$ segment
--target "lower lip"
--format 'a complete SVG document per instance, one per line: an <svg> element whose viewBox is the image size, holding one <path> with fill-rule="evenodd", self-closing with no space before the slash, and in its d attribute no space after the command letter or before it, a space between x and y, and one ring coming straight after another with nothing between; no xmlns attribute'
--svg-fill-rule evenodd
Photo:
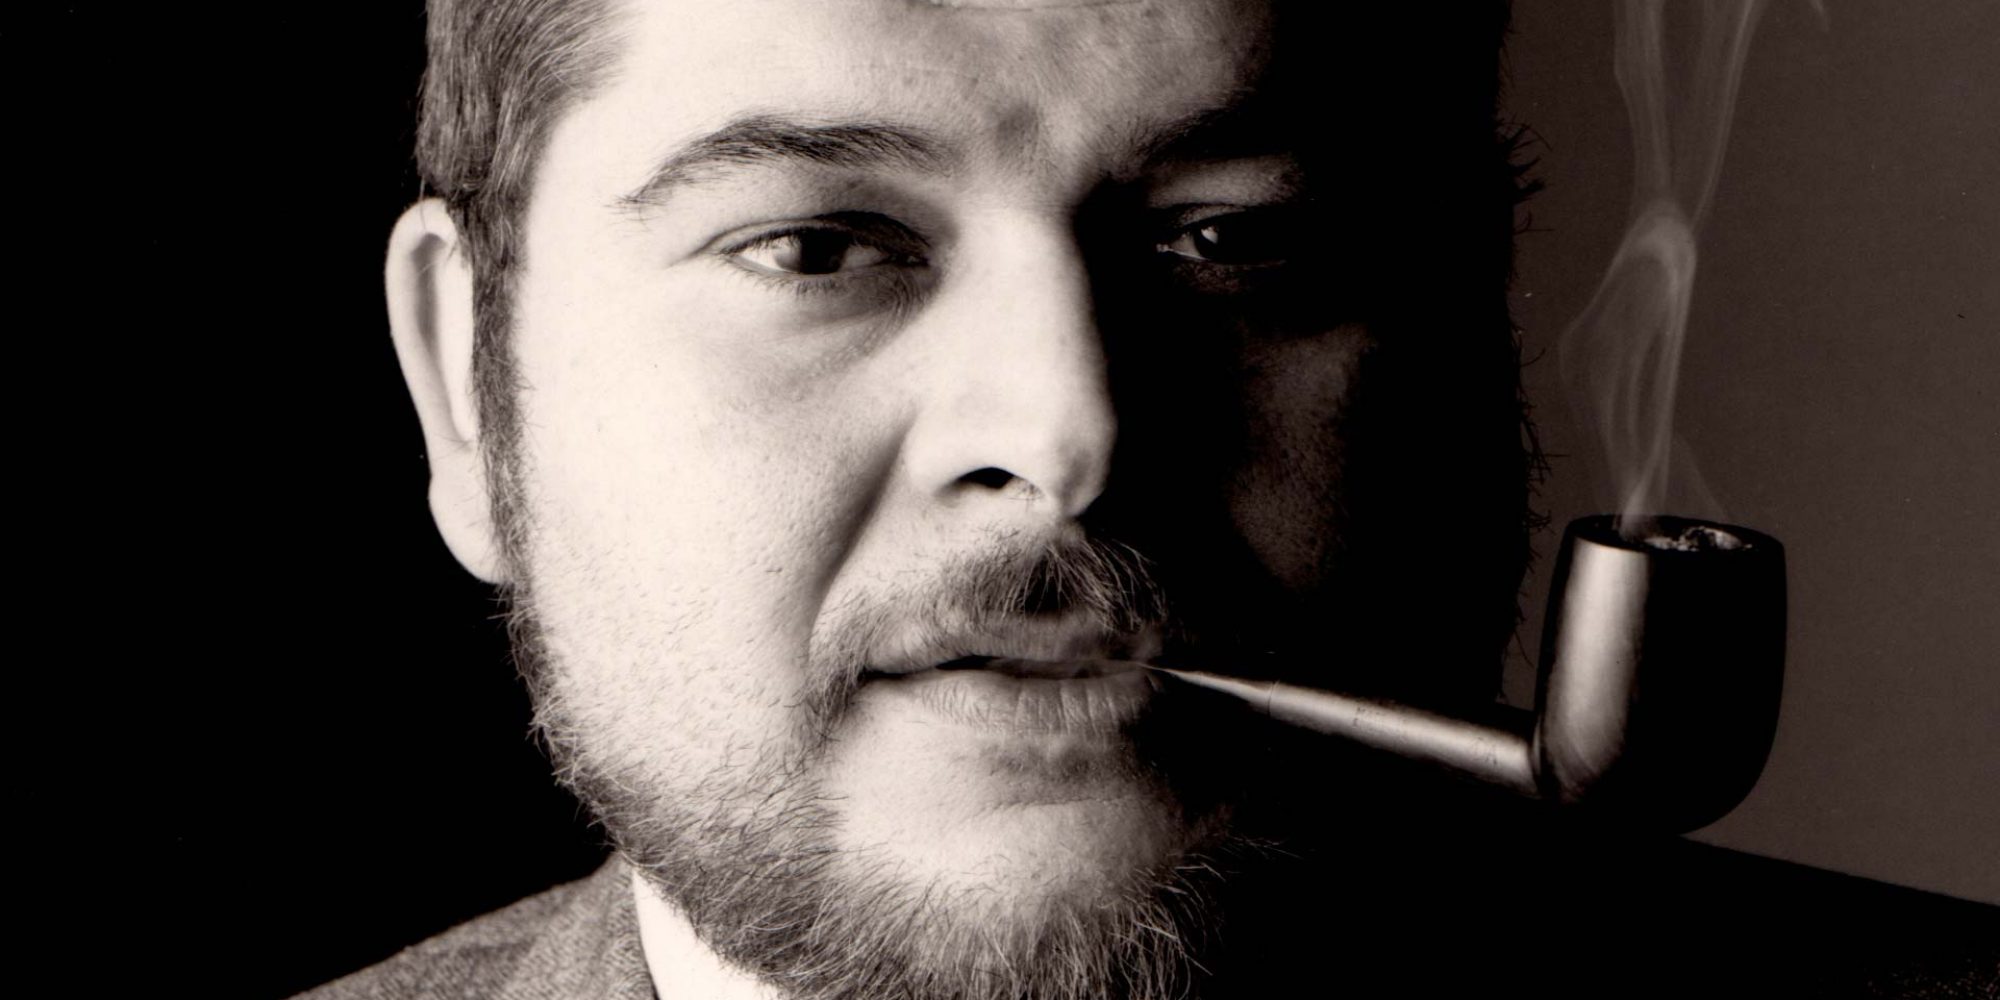
<svg viewBox="0 0 2000 1000"><path fill-rule="evenodd" d="M1069 678L1023 677L982 669L933 670L877 678L869 684L884 695L909 700L941 719L976 729L1018 734L1115 733L1141 718L1161 684L1143 668Z"/></svg>

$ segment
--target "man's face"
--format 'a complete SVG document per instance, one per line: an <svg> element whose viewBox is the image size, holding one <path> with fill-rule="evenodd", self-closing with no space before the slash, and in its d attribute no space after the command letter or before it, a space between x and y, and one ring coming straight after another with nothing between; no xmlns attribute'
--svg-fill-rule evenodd
<svg viewBox="0 0 2000 1000"><path fill-rule="evenodd" d="M901 947L904 962L993 974L1075 924L1147 894L1230 835L1227 782L1187 763L1203 722L1147 675L1089 663L1166 656L1221 669L1279 617L1311 618L1339 542L1341 411L1369 335L1327 306L1312 170L1269 111L1273 77L1262 7L1233 0L959 7L900 1L736 0L726 3L634 2L620 20L614 67L550 133L526 216L510 336L518 385L518 469L507 506L524 542L514 569L556 746L629 852L652 864L719 951L770 971L788 960L759 954L744 921L816 921Z"/></svg>

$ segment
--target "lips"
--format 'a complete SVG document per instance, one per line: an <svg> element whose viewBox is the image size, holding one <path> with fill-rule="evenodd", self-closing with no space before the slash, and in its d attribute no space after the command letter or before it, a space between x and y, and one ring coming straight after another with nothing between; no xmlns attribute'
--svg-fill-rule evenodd
<svg viewBox="0 0 2000 1000"><path fill-rule="evenodd" d="M1064 680L1105 676L1144 669L1144 665L1133 660L1109 659L1048 660L1016 657L968 656L944 663L935 668L939 670L984 670L1007 676L1026 679Z"/></svg>
<svg viewBox="0 0 2000 1000"><path fill-rule="evenodd" d="M976 626L934 632L912 625L907 631L886 635L863 671L864 675L901 675L942 668L991 668L1006 672L1041 673L1024 662L1073 663L1092 661L1147 661L1158 655L1164 645L1158 627L1130 633L1107 630L1086 616L1062 615L981 622Z"/></svg>
<svg viewBox="0 0 2000 1000"><path fill-rule="evenodd" d="M1161 644L1156 633L1115 634L1070 622L1026 620L975 636L961 636L926 645L918 655L888 658L885 666L865 670L862 680L881 697L902 702L942 722L1005 734L1113 733L1141 717L1160 685L1138 660L1156 654Z"/></svg>
<svg viewBox="0 0 2000 1000"><path fill-rule="evenodd" d="M929 670L885 679L869 686L883 698L902 700L940 722L1011 735L1114 733L1142 716L1160 685L1148 671L1140 669L1056 679L1036 676L1019 676L986 669Z"/></svg>

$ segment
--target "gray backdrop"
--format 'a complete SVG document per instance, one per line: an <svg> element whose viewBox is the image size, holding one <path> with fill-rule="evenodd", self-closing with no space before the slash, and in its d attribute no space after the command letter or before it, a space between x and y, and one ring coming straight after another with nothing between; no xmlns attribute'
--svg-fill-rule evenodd
<svg viewBox="0 0 2000 1000"><path fill-rule="evenodd" d="M1748 56L1732 139L1705 231L1679 394L1678 428L1731 521L1774 533L1789 549L1792 608L1785 701L1775 748L1762 782L1738 811L1694 836L1720 845L2000 904L2000 380L2000 3L1832 1L1824 23L1806 2L1778 2L1768 10ZM1517 3L1510 115L1535 129L1545 191L1530 202L1534 230L1522 237L1514 306L1526 339L1529 390L1554 467L1542 501L1555 520L1526 589L1533 612L1506 683L1509 700L1527 703L1554 533L1571 517L1610 507L1593 441L1562 393L1553 347L1563 327L1587 302L1624 226L1632 163L1623 107L1611 73L1610 4Z"/></svg>

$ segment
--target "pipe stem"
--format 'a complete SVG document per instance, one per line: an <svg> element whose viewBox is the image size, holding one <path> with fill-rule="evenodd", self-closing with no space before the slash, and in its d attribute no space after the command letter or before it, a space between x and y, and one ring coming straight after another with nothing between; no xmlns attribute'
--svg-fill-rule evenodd
<svg viewBox="0 0 2000 1000"><path fill-rule="evenodd" d="M1507 708L1501 725L1491 725L1453 717L1397 703L1271 681L1253 680L1203 672L1148 666L1153 670L1188 684L1233 697L1259 713L1292 725L1349 740L1403 757L1425 761L1530 798L1539 797L1532 752L1533 712Z"/></svg>

